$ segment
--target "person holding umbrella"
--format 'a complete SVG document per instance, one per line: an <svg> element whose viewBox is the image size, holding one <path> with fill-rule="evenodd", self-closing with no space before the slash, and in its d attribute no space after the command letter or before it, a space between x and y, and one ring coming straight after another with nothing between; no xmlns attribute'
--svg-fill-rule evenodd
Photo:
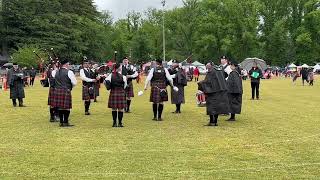
<svg viewBox="0 0 320 180"><path fill-rule="evenodd" d="M258 101L260 97L259 95L260 95L259 91L260 85L260 80L263 76L261 69L258 68L257 63L253 63L253 67L252 68L249 72L249 74L251 81L252 96L252 100L254 100L255 98L255 94L256 96L256 98Z"/></svg>

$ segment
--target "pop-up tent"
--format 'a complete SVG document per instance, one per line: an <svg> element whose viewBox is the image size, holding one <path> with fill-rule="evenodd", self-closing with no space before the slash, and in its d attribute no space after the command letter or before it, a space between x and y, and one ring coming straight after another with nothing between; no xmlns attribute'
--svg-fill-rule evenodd
<svg viewBox="0 0 320 180"><path fill-rule="evenodd" d="M196 67L202 66L206 66L205 65L197 61L196 61L191 64Z"/></svg>
<svg viewBox="0 0 320 180"><path fill-rule="evenodd" d="M306 64L304 64L300 67L304 68L308 68L310 67Z"/></svg>
<svg viewBox="0 0 320 180"><path fill-rule="evenodd" d="M314 67L313 72L315 72L320 71L320 62L318 65L317 63Z"/></svg>
<svg viewBox="0 0 320 180"><path fill-rule="evenodd" d="M292 63L292 65L291 63L288 67L288 70L293 72L297 71L297 66L296 65Z"/></svg>

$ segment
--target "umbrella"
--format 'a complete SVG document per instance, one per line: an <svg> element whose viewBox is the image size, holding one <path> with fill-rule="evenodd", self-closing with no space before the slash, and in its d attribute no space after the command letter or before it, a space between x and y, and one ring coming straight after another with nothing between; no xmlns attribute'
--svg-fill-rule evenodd
<svg viewBox="0 0 320 180"><path fill-rule="evenodd" d="M7 63L2 66L4 67L8 67L8 68L13 66L13 63Z"/></svg>
<svg viewBox="0 0 320 180"><path fill-rule="evenodd" d="M246 59L242 62L240 64L242 68L248 70L246 71L250 71L255 63L256 63L258 67L262 70L266 70L267 69L267 65L265 61L261 59L257 58L248 58Z"/></svg>

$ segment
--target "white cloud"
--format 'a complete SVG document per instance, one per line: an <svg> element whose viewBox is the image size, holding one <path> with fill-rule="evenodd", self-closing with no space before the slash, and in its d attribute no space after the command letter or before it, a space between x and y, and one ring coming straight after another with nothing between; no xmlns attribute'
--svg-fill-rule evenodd
<svg viewBox="0 0 320 180"><path fill-rule="evenodd" d="M156 8L162 8L161 0L94 0L98 8L98 10L107 10L111 11L114 18L115 19L125 18L126 14L129 12L134 10L139 12L143 12L149 8L149 7ZM166 0L166 9L169 9L177 7L184 5L183 4L182 0Z"/></svg>

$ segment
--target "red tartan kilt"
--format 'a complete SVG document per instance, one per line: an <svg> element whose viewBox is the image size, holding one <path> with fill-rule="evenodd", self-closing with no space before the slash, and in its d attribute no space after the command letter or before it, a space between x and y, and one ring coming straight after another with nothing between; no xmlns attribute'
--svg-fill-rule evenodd
<svg viewBox="0 0 320 180"><path fill-rule="evenodd" d="M53 104L51 104L55 101L54 96L54 92L55 88L50 87L49 90L48 101L48 105L53 107Z"/></svg>
<svg viewBox="0 0 320 180"><path fill-rule="evenodd" d="M163 102L168 101L168 94L167 92L167 96L163 97L160 96L160 89L166 89L166 82L152 82L151 85L151 91L150 98L150 102L156 103L160 103Z"/></svg>
<svg viewBox="0 0 320 180"><path fill-rule="evenodd" d="M111 89L108 102L108 108L117 109L123 109L127 107L126 94L125 90L122 88L113 88L115 89Z"/></svg>
<svg viewBox="0 0 320 180"><path fill-rule="evenodd" d="M94 94L90 95L89 91L89 87L85 86L82 86L82 100L87 101L91 100L89 99L94 99Z"/></svg>
<svg viewBox="0 0 320 180"><path fill-rule="evenodd" d="M51 97L51 106L56 107L63 109L71 109L72 107L72 100L71 91L69 90L63 89L59 89L55 88Z"/></svg>
<svg viewBox="0 0 320 180"><path fill-rule="evenodd" d="M128 87L127 87L125 91L126 91L126 97L134 97L134 94L133 85L131 82Z"/></svg>

